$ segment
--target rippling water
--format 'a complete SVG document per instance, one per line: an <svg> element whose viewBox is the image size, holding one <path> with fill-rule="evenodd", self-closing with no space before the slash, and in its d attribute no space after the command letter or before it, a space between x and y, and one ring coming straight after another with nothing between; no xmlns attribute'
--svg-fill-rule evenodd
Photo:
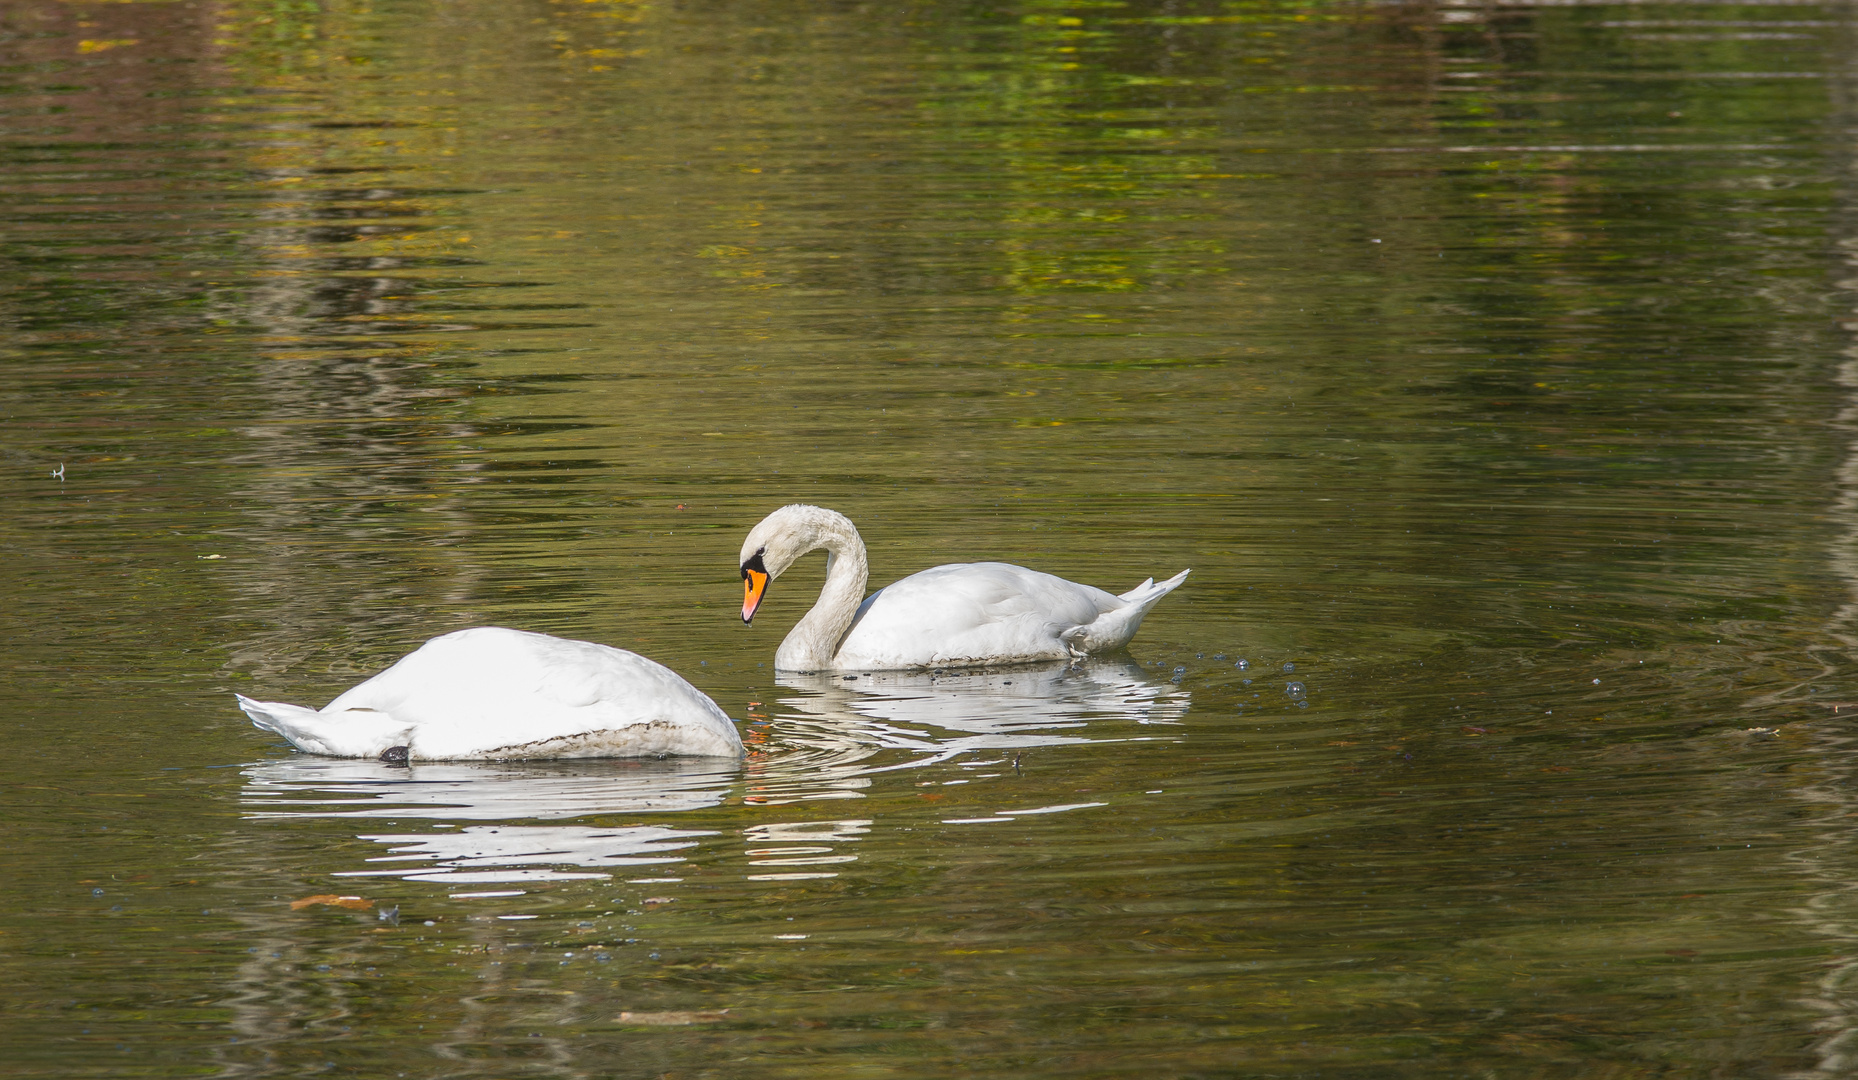
<svg viewBox="0 0 1858 1080"><path fill-rule="evenodd" d="M0 731L0 1076L1820 1076L1858 1069L1858 852L1852 844L1858 613L1853 19L1848 5L1549 2L1330 5L1262 0L933 2L17 2L0 9L0 467ZM385 765L301 756L244 722L233 691L318 705L436 633L492 622L638 649L696 681L742 725L747 761ZM772 651L824 578L819 558L785 576L752 628L738 622L737 545L767 510L794 500L842 509L863 527L877 585L938 562L1003 558L1115 590L1191 567L1125 655L1068 668L815 680L772 676Z"/></svg>

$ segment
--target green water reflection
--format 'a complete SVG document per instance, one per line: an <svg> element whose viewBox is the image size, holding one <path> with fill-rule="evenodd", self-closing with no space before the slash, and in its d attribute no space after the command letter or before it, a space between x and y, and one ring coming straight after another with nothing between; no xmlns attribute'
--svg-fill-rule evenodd
<svg viewBox="0 0 1858 1080"><path fill-rule="evenodd" d="M1309 4L1206 0L847 3L254 0L94 3L21 0L0 10L0 353L1 627L0 1076L1801 1076L1852 1069L1853 787L1855 509L1851 10L1835 4ZM490 622L609 642L671 664L743 723L748 761L385 766L298 756L244 723L233 691L319 704L435 633ZM779 683L766 664L824 570L799 566L751 628L738 622L737 545L769 508L798 499L834 506L861 524L879 584L941 561L1001 558L1117 590L1192 566L1124 656L1069 669Z"/></svg>

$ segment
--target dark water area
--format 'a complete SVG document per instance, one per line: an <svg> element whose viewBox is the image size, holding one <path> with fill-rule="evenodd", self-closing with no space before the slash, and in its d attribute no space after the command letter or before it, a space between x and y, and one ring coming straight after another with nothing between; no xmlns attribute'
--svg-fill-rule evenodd
<svg viewBox="0 0 1858 1080"><path fill-rule="evenodd" d="M1858 1069L1858 768L1858 352L1858 88L1852 7L1833 3L1312 3L1224 0L933 3L329 0L16 1L0 23L0 983L0 1076L813 1077L1809 1077ZM318 706L436 633L492 623L634 648L689 677L740 723L747 760L386 765L308 757L248 725L233 692ZM1065 668L777 680L772 654L824 578L818 556L781 579L752 627L739 622L738 545L769 509L802 500L848 513L870 544L874 586L944 561L1008 560L1117 591L1192 567L1124 654Z"/></svg>

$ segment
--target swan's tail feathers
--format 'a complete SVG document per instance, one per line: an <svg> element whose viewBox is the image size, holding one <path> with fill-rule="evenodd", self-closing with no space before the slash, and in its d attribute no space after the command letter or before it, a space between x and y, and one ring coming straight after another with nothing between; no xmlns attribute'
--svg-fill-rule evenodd
<svg viewBox="0 0 1858 1080"><path fill-rule="evenodd" d="M1062 636L1073 652L1098 653L1113 650L1126 645L1135 635L1149 609L1163 597L1180 586L1192 571L1184 570L1173 577L1158 583L1151 578L1118 598L1125 602L1122 606L1103 614L1086 626L1075 628Z"/></svg>
<svg viewBox="0 0 1858 1080"><path fill-rule="evenodd" d="M1120 599L1129 604L1142 606L1144 612L1155 602L1182 584L1192 570L1183 570L1178 574L1158 584L1151 577L1130 591L1120 595Z"/></svg>
<svg viewBox="0 0 1858 1080"><path fill-rule="evenodd" d="M394 720L389 714L366 709L327 714L287 703L261 702L236 694L241 708L258 728L280 735L299 749L309 753L338 757L376 757L389 747L407 744L408 725Z"/></svg>
<svg viewBox="0 0 1858 1080"><path fill-rule="evenodd" d="M235 693L240 707L252 721L256 728L284 735L289 727L314 719L318 714L313 710L285 703L260 702Z"/></svg>

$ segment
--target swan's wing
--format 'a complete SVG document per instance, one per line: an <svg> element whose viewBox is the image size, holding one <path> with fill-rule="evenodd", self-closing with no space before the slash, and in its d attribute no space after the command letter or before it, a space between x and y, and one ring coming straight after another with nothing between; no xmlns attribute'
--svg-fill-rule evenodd
<svg viewBox="0 0 1858 1080"><path fill-rule="evenodd" d="M1011 564L975 563L939 566L902 579L867 598L835 657L836 667L884 669L1064 658L1070 654L1059 635L1122 605L1122 599L1098 589Z"/></svg>
<svg viewBox="0 0 1858 1080"><path fill-rule="evenodd" d="M740 754L740 741L731 722L711 700L668 669L639 655L602 645L489 626L436 637L382 673L338 697L323 712L366 708L389 714L412 727L411 757L434 759L682 753Z"/></svg>

